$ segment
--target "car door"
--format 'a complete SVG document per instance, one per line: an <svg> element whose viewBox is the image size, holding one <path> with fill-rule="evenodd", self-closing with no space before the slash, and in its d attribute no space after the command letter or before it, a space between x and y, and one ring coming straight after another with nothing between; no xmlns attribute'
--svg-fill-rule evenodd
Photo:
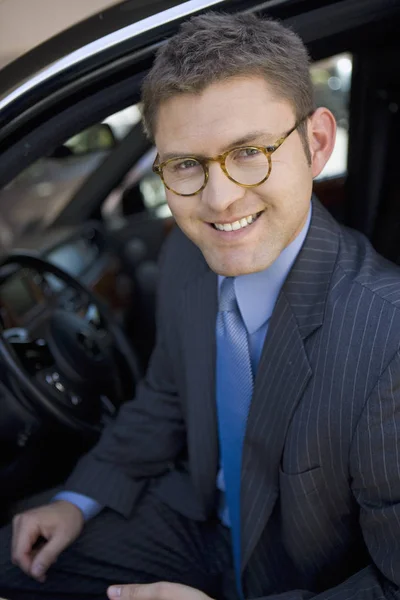
<svg viewBox="0 0 400 600"><path fill-rule="evenodd" d="M228 11L255 10L281 19L300 33L308 45L313 62L316 82L328 86L321 89L322 103L332 102L325 93L343 92L346 84L349 88L338 105L331 105L343 130L341 154L336 163L340 166L315 183L315 189L327 207L343 221L373 235L377 215L381 214L388 223L397 216L396 199L396 162L394 156L398 126L396 102L398 85L396 62L400 16L400 5L390 0L343 0L322 2L313 0L275 0L256 2L190 0L186 2L139 2L123 3L117 10L118 19L104 19L105 23L89 22L57 38L22 60L10 65L0 81L0 189L4 189L24 171L82 132L140 101L140 84L153 59L155 51L165 38L174 33L182 20L202 10L221 8ZM81 186L72 199L67 218L79 219L93 218L103 222L115 236L123 251L136 251L140 245L130 246L132 239L147 240L146 228L149 222L131 214L120 229L115 230L105 221L104 202L149 150L137 128L132 138L129 159L125 161L126 150L121 144L105 160L115 159L111 169L102 167L92 172L92 186ZM160 233L157 243L166 235L171 220L159 214L157 223ZM385 172L381 164L389 166L393 187L385 189ZM381 94L381 70L387 72L385 94ZM371 39L381 50L375 60L371 47ZM151 184L144 173L142 181L150 190ZM378 212L388 205L393 212ZM374 88L368 87L373 72ZM393 152L386 151L387 140ZM383 70L381 60L389 62ZM386 108L378 111L381 102ZM348 78L342 80L341 70Z"/></svg>

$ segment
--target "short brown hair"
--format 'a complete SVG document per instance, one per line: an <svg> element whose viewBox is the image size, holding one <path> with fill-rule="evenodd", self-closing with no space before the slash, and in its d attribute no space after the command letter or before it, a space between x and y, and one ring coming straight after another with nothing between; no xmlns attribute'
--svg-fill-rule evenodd
<svg viewBox="0 0 400 600"><path fill-rule="evenodd" d="M159 49L155 61L142 86L143 116L145 129L150 138L154 139L155 125L158 107L164 101L177 94L190 93L199 93L211 84L235 76L262 75L278 96L289 101L292 105L297 119L303 118L314 110L314 92L309 69L310 64L308 52L300 37L291 30L278 22L269 18L262 18L249 14L240 14L234 15L209 12L202 15L193 17L182 24L178 33L170 39ZM307 123L299 127L299 132L303 140L307 156L310 161L307 137Z"/></svg>

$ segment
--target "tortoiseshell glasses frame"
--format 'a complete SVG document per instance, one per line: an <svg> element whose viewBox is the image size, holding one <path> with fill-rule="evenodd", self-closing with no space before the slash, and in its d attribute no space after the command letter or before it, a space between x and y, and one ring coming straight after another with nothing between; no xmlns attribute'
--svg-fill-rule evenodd
<svg viewBox="0 0 400 600"><path fill-rule="evenodd" d="M292 128L278 139L273 145L265 146L239 146L231 149L217 156L200 158L195 156L179 156L171 158L158 164L157 163L159 156L156 156L152 169L161 179L166 188L176 194L185 197L194 196L200 193L206 187L209 177L209 173L208 162L218 162L225 175L232 181L241 187L250 188L257 187L265 182L270 176L272 169L272 162L271 157L291 134L297 130L299 126L305 122L313 113L309 114L298 120ZM261 152L266 157L267 161L266 165L267 169L266 175L259 181L255 183L242 183L234 178L229 172L226 166L226 159L235 152L248 150ZM168 165L177 161L193 161L197 163L202 167L204 174L204 180L201 186L196 191L189 193L184 193L178 192L174 189L165 181L164 168Z"/></svg>

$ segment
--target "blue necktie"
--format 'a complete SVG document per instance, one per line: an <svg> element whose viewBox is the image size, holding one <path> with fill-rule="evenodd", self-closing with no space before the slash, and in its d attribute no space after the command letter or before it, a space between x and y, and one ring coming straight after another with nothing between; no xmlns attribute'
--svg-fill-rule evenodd
<svg viewBox="0 0 400 600"><path fill-rule="evenodd" d="M233 277L224 278L221 287L216 329L217 347L216 394L220 447L226 492L225 492L231 526L234 564L238 591L242 597L240 570L241 564L241 529L240 498L242 451L247 418L253 391L253 377L250 359L247 331L239 310L236 298Z"/></svg>

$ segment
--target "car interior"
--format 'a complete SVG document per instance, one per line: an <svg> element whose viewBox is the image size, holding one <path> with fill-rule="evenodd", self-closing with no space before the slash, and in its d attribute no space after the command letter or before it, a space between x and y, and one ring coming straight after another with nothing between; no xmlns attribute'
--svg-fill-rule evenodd
<svg viewBox="0 0 400 600"><path fill-rule="evenodd" d="M34 113L1 149L0 180L0 524L8 521L22 501L42 491L62 484L82 454L90 449L123 402L134 397L136 384L145 371L156 337L156 297L159 252L174 224L159 177L151 171L156 152L142 129L140 114L140 84L152 60L135 55L132 59L110 61L109 67L95 70L91 79L80 74L56 97L51 108ZM314 186L317 197L339 221L364 233L386 259L400 263L400 195L397 147L400 134L399 7L387 1L390 10L381 11L382 3L376 2L366 15L364 1L330 2L331 13L322 10L318 2L294 2L296 12L285 10L285 3L268 13L283 19L303 36L310 50L316 104L329 107L336 117L338 128L336 145L332 158ZM339 12L344 3L354 12Z"/></svg>

